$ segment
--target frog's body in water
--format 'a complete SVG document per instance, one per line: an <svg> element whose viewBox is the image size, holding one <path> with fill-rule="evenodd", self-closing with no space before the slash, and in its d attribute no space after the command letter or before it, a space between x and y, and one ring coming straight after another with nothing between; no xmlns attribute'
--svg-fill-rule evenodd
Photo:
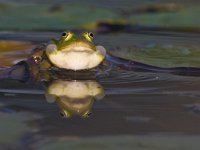
<svg viewBox="0 0 200 150"><path fill-rule="evenodd" d="M77 37L71 32L64 32L58 40L53 39L50 44L39 46L33 50L33 52L29 58L25 61L20 62L12 67L3 69L0 70L0 78L4 78L15 79L24 81L28 78L34 78L38 75L41 70L51 71L51 68L55 68L63 70L63 69L69 71L69 70L73 71L77 73L83 70L88 71L99 66L104 66L103 68L107 70L120 69L131 71L150 72L157 72L170 73L179 75L196 76L200 76L200 68L185 67L165 68L158 67L145 64L138 62L117 57L112 55L106 54L106 50L103 46L99 46L94 45L93 40L93 34L90 32L84 32L81 37Z"/></svg>
<svg viewBox="0 0 200 150"><path fill-rule="evenodd" d="M56 66L54 67L65 69L77 71L79 70L83 70L95 68L97 66L104 60L106 53L104 47L100 46L95 46L92 41L94 35L90 32L84 32L81 37L75 37L73 33L71 32L64 32L60 38L61 39L57 40L53 39L51 43L46 46L42 51L44 52L42 57L43 59L41 60L42 64L46 61L45 63L49 63L50 64L45 66ZM32 57L36 56L33 52ZM46 57L43 56L46 55Z"/></svg>

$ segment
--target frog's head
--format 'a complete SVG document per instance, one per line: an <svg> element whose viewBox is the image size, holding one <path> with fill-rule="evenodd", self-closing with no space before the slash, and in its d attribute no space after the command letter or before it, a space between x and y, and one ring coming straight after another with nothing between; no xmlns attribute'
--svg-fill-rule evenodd
<svg viewBox="0 0 200 150"><path fill-rule="evenodd" d="M61 68L73 70L75 71L80 70L90 69L98 66L103 60L105 58L106 52L103 46L95 46L93 42L93 37L94 37L93 33L89 32L84 32L81 37L75 37L75 35L71 32L63 32L59 40L57 40L53 39L51 44L47 45L46 50L46 54L49 59L56 67Z"/></svg>
<svg viewBox="0 0 200 150"><path fill-rule="evenodd" d="M70 99L67 97L64 97L57 99L56 102L59 106L60 108L60 113L61 117L65 118L69 118L73 116L78 116L82 118L87 118L91 114L90 111L93 105L94 99L93 97L88 97L81 99Z"/></svg>

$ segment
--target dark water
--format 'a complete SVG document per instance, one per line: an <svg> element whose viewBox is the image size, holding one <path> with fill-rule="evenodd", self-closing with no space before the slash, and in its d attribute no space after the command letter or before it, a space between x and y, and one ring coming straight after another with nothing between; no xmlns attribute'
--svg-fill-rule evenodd
<svg viewBox="0 0 200 150"><path fill-rule="evenodd" d="M157 73L148 73L121 71L112 71L105 75L101 75L95 80L83 80L79 81L58 79L47 83L38 82L22 83L11 80L0 80L0 149L37 149L41 150L62 149L133 149L143 150L156 149L162 150L171 149L199 149L200 129L200 78ZM199 47L199 42L194 40L198 35L187 35L182 34L174 35L145 35L141 34L131 35L120 35L116 34L112 35L99 36L99 43L103 43L107 47L114 47L115 43L110 41L125 39L119 46L124 47L134 45L138 45L147 43L160 44L167 42L172 45L191 46ZM54 33L38 34L31 34L21 33L17 34L5 33L0 35L2 37L14 40L24 40L36 43L45 42L51 36L58 35ZM63 110L68 111L70 118L62 118L59 113ZM88 118L84 113L89 112Z"/></svg>

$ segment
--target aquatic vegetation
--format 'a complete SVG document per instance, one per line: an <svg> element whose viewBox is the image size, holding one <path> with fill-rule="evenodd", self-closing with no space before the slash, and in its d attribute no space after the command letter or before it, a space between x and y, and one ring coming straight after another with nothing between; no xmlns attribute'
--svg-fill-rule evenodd
<svg viewBox="0 0 200 150"><path fill-rule="evenodd" d="M140 14L136 15L132 15L130 20L132 20L136 23L142 24L143 25L159 27L172 27L177 29L178 30L181 28L187 30L199 29L200 24L200 20L198 19L198 15L200 12L200 10L198 6L186 6L184 7L178 11L172 12L151 13Z"/></svg>
<svg viewBox="0 0 200 150"><path fill-rule="evenodd" d="M0 15L1 19L0 30L6 29L7 30L41 30L45 31L52 30L65 30L68 28L80 28L86 24L90 23L91 22L95 22L99 20L114 19L117 17L115 13L109 10L97 8L87 7L83 7L79 5L65 5L57 6L57 8L56 9L54 5L46 4L25 4L21 5L13 4L5 4L5 5L4 9L0 9Z"/></svg>
<svg viewBox="0 0 200 150"><path fill-rule="evenodd" d="M114 49L110 52L118 56L129 59L134 60L148 64L164 67L171 67L184 66L200 67L200 61L199 56L200 58L200 52L198 48L192 47L181 47L176 46L168 47L164 47L161 45L156 45L152 47L147 48L149 47L144 48L134 47L121 50Z"/></svg>
<svg viewBox="0 0 200 150"><path fill-rule="evenodd" d="M190 5L190 7L186 7L184 4L180 7L175 5L170 4L165 6L164 4L156 5L142 5L141 9L135 9L131 13L129 9L120 9L118 10L101 7L87 5L83 7L78 4L39 4L25 4L21 5L13 3L11 4L7 4L0 4L0 15L1 19L0 30L28 30L59 31L67 29L80 29L84 28L89 29L95 29L99 22L108 22L120 23L145 26L150 27L165 27L186 30L199 30L200 22L197 18L200 11L199 6ZM147 11L155 8L156 11L154 13ZM148 12L141 13L141 11L146 11ZM125 14L121 14L123 10ZM166 11L160 11L160 9L164 10Z"/></svg>

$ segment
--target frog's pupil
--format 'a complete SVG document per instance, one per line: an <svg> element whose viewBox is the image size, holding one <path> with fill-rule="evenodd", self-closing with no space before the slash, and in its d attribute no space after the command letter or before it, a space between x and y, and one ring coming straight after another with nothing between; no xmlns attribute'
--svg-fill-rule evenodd
<svg viewBox="0 0 200 150"><path fill-rule="evenodd" d="M63 36L65 37L67 34L66 32L63 32L62 35Z"/></svg>

